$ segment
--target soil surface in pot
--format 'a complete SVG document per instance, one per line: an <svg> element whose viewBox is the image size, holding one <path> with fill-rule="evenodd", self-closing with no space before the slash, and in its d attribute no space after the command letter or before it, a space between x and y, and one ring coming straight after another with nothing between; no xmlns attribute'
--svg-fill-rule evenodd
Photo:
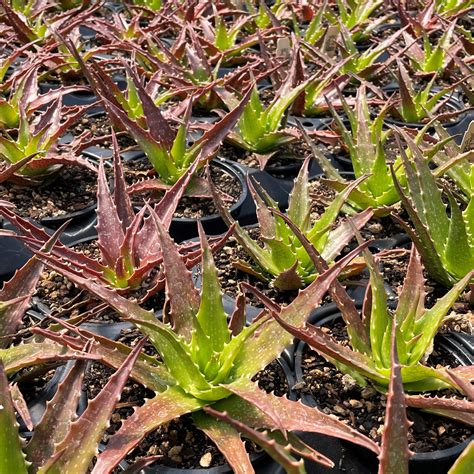
<svg viewBox="0 0 474 474"><path fill-rule="evenodd" d="M229 208L237 203L242 194L242 186L238 179L229 173L224 169L211 163L210 167L212 180L217 189L221 192L221 197ZM180 201L174 215L175 218L191 218L195 219L218 214L216 207L212 198L202 198L198 197L184 196ZM126 181L130 184L132 184L145 179L154 177L154 172L148 160L130 160L124 163L124 172ZM142 193L133 195L133 203L138 206L142 206L145 197L150 198L154 201L158 202L163 193ZM203 170L199 174L205 179L205 171Z"/></svg>
<svg viewBox="0 0 474 474"><path fill-rule="evenodd" d="M49 217L58 217L79 211L95 203L96 197L97 174L81 166L64 166L59 170L55 180L48 184L32 187L26 187L7 182L0 184L0 198L12 202L16 207L16 212L23 217L38 220Z"/></svg>
<svg viewBox="0 0 474 474"><path fill-rule="evenodd" d="M99 113L91 116L85 116L74 126L69 130L76 136L78 136L85 131L89 130L94 138L109 136L112 130L112 125L106 113ZM116 132L117 140L121 152L123 152L127 149L134 148L139 149L135 141L125 132ZM112 147L112 143L110 139L106 139L101 142L100 146L106 149L110 149Z"/></svg>
<svg viewBox="0 0 474 474"><path fill-rule="evenodd" d="M144 457L158 455L162 456L160 465L184 469L216 467L225 463L225 459L211 440L200 430L195 427L191 415L186 415L161 426L147 435L135 449L127 455L126 462L133 463ZM111 418L111 424L103 439L105 443L119 429L123 421L133 413L135 407L143 405L146 399L153 398L154 392L133 381L129 381L126 385L116 409ZM258 381L259 387L268 392L273 392L278 396L282 396L287 393L289 387L283 369L275 360L255 376L254 380ZM85 378L85 383L89 400L97 395L114 371L94 362ZM133 346L141 336L137 330L126 330L123 337L119 341ZM250 441L245 441L246 447L250 455L258 452L260 448ZM157 355L153 348L145 351L150 355Z"/></svg>
<svg viewBox="0 0 474 474"><path fill-rule="evenodd" d="M303 381L297 383L296 389L301 393L312 395L318 406L323 412L334 415L377 442L380 442L383 429L386 403L386 396L378 392L369 385L365 388L359 387L353 378L341 372L306 345L302 359ZM421 411L408 408L408 417L413 423L409 431L409 448L415 452L420 453L450 448L464 441L472 435L472 430L467 426L445 418L428 414ZM435 367L441 365L454 367L458 365L452 356L440 348L435 348L428 361L428 365ZM322 328L345 345L348 345L346 328L342 322L337 322L332 328ZM440 396L457 397L456 392L449 390L444 390L431 394Z"/></svg>

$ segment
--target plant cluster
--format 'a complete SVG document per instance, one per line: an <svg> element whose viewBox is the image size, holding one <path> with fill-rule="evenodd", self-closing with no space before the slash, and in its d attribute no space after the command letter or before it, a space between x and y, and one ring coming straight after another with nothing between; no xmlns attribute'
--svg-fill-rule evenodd
<svg viewBox="0 0 474 474"><path fill-rule="evenodd" d="M427 413L470 427L474 425L473 367L430 362L441 332L469 332L474 296L474 177L471 0L416 2L370 0L277 1L127 0L120 4L93 0L0 0L0 403L0 473L110 473L125 461L127 472L138 472L148 466L213 467L226 462L236 474L255 472L254 459L271 459L289 473L304 473L310 462L329 468L342 461L320 453L303 435L326 436L363 446L378 462L380 474L408 474L412 457L410 417ZM326 409L301 403L301 388L278 369L296 370L290 346L305 342L349 383L387 397L382 438L364 432L354 419L338 419ZM339 340L333 328L309 323L333 301L348 340ZM472 442L449 471L455 474L472 471ZM12 262L6 249L14 241L25 260ZM36 396L57 377L48 403ZM38 399L42 405L40 417L32 406ZM80 192L91 189L92 205ZM205 445L192 444L198 436Z"/></svg>

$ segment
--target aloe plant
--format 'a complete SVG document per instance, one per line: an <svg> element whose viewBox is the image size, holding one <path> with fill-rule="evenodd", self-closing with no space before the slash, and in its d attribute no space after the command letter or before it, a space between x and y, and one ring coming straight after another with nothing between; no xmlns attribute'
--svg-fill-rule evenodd
<svg viewBox="0 0 474 474"><path fill-rule="evenodd" d="M23 184L30 185L39 184L50 177L64 165L81 165L96 173L96 168L87 160L76 155L80 150L87 146L84 136L76 137L69 145L59 145L58 141L65 131L83 115L87 108L81 106L68 108L61 106L62 97L58 96L41 115L35 123L26 113L26 104L21 101L19 105L19 124L16 140L5 130L0 137L0 158L7 164L15 165L29 157L34 156L31 160L16 172L15 179Z"/></svg>
<svg viewBox="0 0 474 474"><path fill-rule="evenodd" d="M371 0L367 1L355 0L337 0L337 11L333 13L329 8L325 15L332 24L343 24L347 29L352 30L352 36L355 41L360 41L366 39L368 35L372 32L375 27L383 23L390 15L383 16L374 21L372 17L376 10L383 5L383 0Z"/></svg>
<svg viewBox="0 0 474 474"><path fill-rule="evenodd" d="M62 86L56 89L51 90L41 95L38 94L38 75L37 67L32 67L29 71L12 81L11 87L4 93L4 97L0 97L0 129L12 129L18 127L20 120L20 109L22 109L28 118L42 107L46 106L59 97L61 97L65 94L78 91L83 91L85 88L81 86Z"/></svg>
<svg viewBox="0 0 474 474"><path fill-rule="evenodd" d="M459 281L464 281L474 267L473 215L474 203L472 196L463 211L452 194L448 192L450 215L447 214L447 210L442 198L442 194L430 169L428 163L420 149L406 133L399 128L398 132L407 144L411 154L411 161L407 156L398 137L401 156L407 179L407 189L403 189L394 175L394 181L400 195L402 204L408 213L415 228L416 232L402 220L397 218L407 231L422 255L427 270L433 278L443 285L450 286Z"/></svg>
<svg viewBox="0 0 474 474"><path fill-rule="evenodd" d="M324 81L318 81L319 74L315 74L295 85L298 76L298 45L294 44L292 50L292 60L287 77L276 93L270 104L266 107L261 101L259 91L255 83L252 89L249 102L245 107L235 129L229 133L226 139L229 143L258 155L262 169L270 157L281 146L295 141L299 137L299 133L295 128L285 127L286 119L285 114L299 98L304 96L305 104L312 105L336 73L336 70L331 71ZM239 105L240 100L227 96L222 98L233 111Z"/></svg>
<svg viewBox="0 0 474 474"><path fill-rule="evenodd" d="M356 179L366 175L368 177L355 187L343 177L331 162L314 144L307 136L307 141L311 147L315 158L322 168L326 176L323 182L339 192L349 188L353 189L348 196L348 202L353 209L362 210L369 207L380 208L393 205L400 200L397 190L394 185L390 168L387 162L386 151L387 141L393 132L384 128L384 119L388 105L384 106L375 119L371 117L368 106L365 85L361 85L358 90L354 107L350 106L340 93L339 97L349 124L349 129L329 101L328 105L337 125L338 130L341 135L341 143L348 152L351 159ZM405 180L400 160L398 157L393 165L399 180L403 183Z"/></svg>
<svg viewBox="0 0 474 474"><path fill-rule="evenodd" d="M250 16L243 16L227 26L224 17L224 15L220 14L214 6L214 25L206 18L201 19L201 25L205 40L211 43L218 50L224 53L234 48L238 37L242 30L253 18ZM243 49L239 48L232 54L239 53ZM247 37L244 42L248 44L244 48L249 46ZM255 44L259 41L255 38Z"/></svg>
<svg viewBox="0 0 474 474"><path fill-rule="evenodd" d="M195 424L213 440L235 470L252 469L238 429L206 413L206 407L223 412L256 430L269 429L270 433L260 432L255 440L290 471L301 472L302 466L291 457L293 452L330 466L331 462L300 442L289 432L299 429L340 437L362 445L376 452L378 448L374 443L337 420L309 407L262 391L251 378L278 356L293 338L275 322L264 315L246 327L244 305L239 305L228 323L217 278L217 273L208 244L200 226L203 280L201 296L194 287L190 272L185 267L174 244L159 221L155 219L163 254L167 289L166 318L171 324L160 322L155 315L94 281L79 276L49 261L50 266L112 306L124 319L133 322L149 339L160 355L160 360L149 356L132 376L156 391L156 395L135 410L134 414L124 421L119 431L109 439L107 450L97 456L96 472L104 472L116 466L123 450L131 450L149 432L167 422L191 412ZM321 275L286 308L272 307L282 320L298 324L306 319L310 311L319 304L323 295L339 273L362 249L357 248ZM123 358L124 348L116 343L112 351L98 343L93 350L101 352L106 363L113 365ZM51 333L51 337L68 345L84 344L79 339ZM76 334L86 334L81 330L73 329ZM48 331L38 330L46 336Z"/></svg>
<svg viewBox="0 0 474 474"><path fill-rule="evenodd" d="M250 96L250 91L244 95L239 104L221 120L214 124L198 139L192 145L188 146L187 139L191 116L191 110L193 103L192 97L188 100L184 120L175 132L143 85L136 70L128 67L127 72L133 81L129 81L128 95L124 96L116 86L112 87L111 81L104 78L104 74L99 75L85 65L80 56L70 43L66 42L81 66L92 87L100 96L110 120L116 128L128 131L148 158L158 176L155 182L157 186L165 187L175 184L186 172L194 161L199 161L199 169L212 159L221 143L238 120Z"/></svg>
<svg viewBox="0 0 474 474"><path fill-rule="evenodd" d="M400 97L391 109L393 113L407 123L420 123L429 117L435 116L443 106L445 106L450 100L449 94L458 84L456 83L441 89L434 89L434 85L436 78L436 74L423 89L415 90L412 82L404 65L397 58L398 68L398 80L400 91Z"/></svg>
<svg viewBox="0 0 474 474"><path fill-rule="evenodd" d="M342 56L346 59L340 71L347 74L351 73L363 78L370 78L383 71L386 71L388 66L396 59L397 54L389 54L385 61L378 61L382 54L388 52L389 48L393 45L398 37L403 33L402 28L396 31L385 39L363 51L358 51L356 43L351 36L350 31L341 25L341 43L340 48Z"/></svg>
<svg viewBox="0 0 474 474"><path fill-rule="evenodd" d="M249 179L249 187L256 205L263 248L251 236L246 229L235 223L234 235L252 261L252 264L240 260L233 264L239 269L270 283L279 290L294 290L306 286L316 278L318 273L312 261L296 235L280 216L272 213L271 208L278 209L278 205L261 187L256 188ZM304 163L294 184L290 197L287 215L298 227L329 263L333 264L336 258L353 237L354 234L348 222L334 226L341 209L351 192L365 177L359 179L337 195L318 219L311 223L311 202L308 175L309 157ZM354 223L359 229L368 222L374 213L369 209L353 217ZM216 194L215 200L222 215L228 224L233 224L234 220ZM360 270L360 262L355 261L344 271L349 274Z"/></svg>
<svg viewBox="0 0 474 474"><path fill-rule="evenodd" d="M445 368L434 369L423 364L432 350L434 338L447 313L474 275L472 271L461 280L429 310L424 308L425 292L424 288L423 269L418 251L413 245L409 265L403 288L399 296L397 308L392 315L387 305L387 297L382 278L372 254L368 251L364 251L365 260L370 273L370 286L366 292L363 311L369 323L363 326L362 334L354 331L348 331L351 348L342 345L320 328L310 325L293 325L283 320L278 315L274 316L283 327L296 337L306 342L329 360L334 361L340 370L349 374L363 387L369 382L382 389L389 384L391 360L390 355L390 343L393 325L396 324L397 349L402 369L403 384L406 391L420 392L454 387L462 392L463 388L451 378ZM323 268L320 256L309 241L298 229L295 224L288 220L317 266ZM358 314L354 302L347 297L343 304L336 300L344 319L348 319L347 314Z"/></svg>
<svg viewBox="0 0 474 474"><path fill-rule="evenodd" d="M407 47L406 54L410 60L410 64L413 70L418 72L427 74L434 73L442 73L447 67L452 60L452 56L456 55L458 50L463 46L458 42L452 42L456 23L454 20L439 39L436 44L432 44L433 40L424 32L422 35L423 42L421 47L417 42L408 32L403 31L404 40Z"/></svg>

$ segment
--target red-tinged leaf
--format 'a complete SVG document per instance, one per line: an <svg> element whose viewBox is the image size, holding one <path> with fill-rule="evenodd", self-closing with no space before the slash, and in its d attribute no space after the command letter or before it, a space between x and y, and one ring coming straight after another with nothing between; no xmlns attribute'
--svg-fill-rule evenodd
<svg viewBox="0 0 474 474"><path fill-rule="evenodd" d="M25 425L29 431L32 431L34 426L31 417L27 404L17 384L10 384L10 392L14 406L17 412L25 424Z"/></svg>
<svg viewBox="0 0 474 474"><path fill-rule="evenodd" d="M229 328L233 336L237 336L241 332L245 325L246 317L246 303L245 294L239 291L235 301L235 308L231 316L229 324Z"/></svg>
<svg viewBox="0 0 474 474"><path fill-rule="evenodd" d="M41 274L43 270L43 263L35 256L28 260L25 265L15 272L14 276L8 281L4 283L3 287L0 291L0 333L3 337L0 341L0 348L4 347L8 347L10 341L21 323L24 313L28 309L31 297L35 291ZM68 223L66 223L57 230L47 241L42 247L41 250L48 253L54 245Z"/></svg>
<svg viewBox="0 0 474 474"><path fill-rule="evenodd" d="M48 105L52 101L59 97L64 97L65 95L77 92L85 92L90 91L90 88L85 86L62 86L51 90L37 97L33 98L30 97L30 100L25 100L25 106L28 113L34 112Z"/></svg>
<svg viewBox="0 0 474 474"><path fill-rule="evenodd" d="M16 163L14 163L3 168L0 172L0 183L2 183L10 178L19 170L37 156L37 153L35 153L25 157Z"/></svg>
<svg viewBox="0 0 474 474"><path fill-rule="evenodd" d="M101 358L99 357L76 350L70 350L58 344L49 342L31 342L1 350L1 357L8 375L16 373L22 369L27 367L51 363L58 363L74 359L97 360Z"/></svg>
<svg viewBox="0 0 474 474"><path fill-rule="evenodd" d="M29 169L33 170L42 168L46 169L54 165L78 166L82 166L95 173L98 171L93 164L88 160L78 156L67 154L48 154L47 156L36 158L32 160L26 165Z"/></svg>
<svg viewBox="0 0 474 474"><path fill-rule="evenodd" d="M143 469L161 460L164 457L161 455L157 455L153 456L149 456L138 460L128 467L121 471L124 474L139 474L143 472Z"/></svg>
<svg viewBox="0 0 474 474"><path fill-rule="evenodd" d="M118 217L122 224L122 227L124 234L133 221L134 214L132 205L126 189L126 183L124 177L123 168L120 157L120 153L116 135L112 128L113 157L114 175L114 189L113 198L117 212Z"/></svg>
<svg viewBox="0 0 474 474"><path fill-rule="evenodd" d="M300 276L296 270L297 270L299 263L297 259L293 265L289 268L279 273L277 277L274 279L273 284L275 287L283 291L297 290L303 286L302 280Z"/></svg>
<svg viewBox="0 0 474 474"><path fill-rule="evenodd" d="M101 254L102 263L111 269L115 268L116 264L120 257L121 246L124 238L124 233L114 200L109 189L105 173L104 162L100 161L97 191L97 223L96 227L98 236L98 244Z"/></svg>
<svg viewBox="0 0 474 474"><path fill-rule="evenodd" d="M312 432L332 436L352 442L364 447L378 454L379 450L377 444L362 434L343 423L333 416L327 415L317 409L304 405L299 401L295 402L283 397L278 397L260 390L254 382L246 381L225 386L237 396L216 403L213 407L221 411L227 411L230 416L252 427L272 430L276 427L273 418L267 414L270 412L279 418L279 424L288 432L298 430Z"/></svg>
<svg viewBox="0 0 474 474"><path fill-rule="evenodd" d="M22 451L22 443L18 431L18 425L16 421L15 412L9 388L8 380L4 368L2 359L0 359L0 472L11 474L25 474L28 472L25 457Z"/></svg>
<svg viewBox="0 0 474 474"><path fill-rule="evenodd" d="M201 144L202 146L198 158L200 162L202 162L210 159L214 153L229 133L234 127L241 115L251 96L253 88L253 83L245 93L237 106L232 111L228 113L218 122L209 129L203 135L195 144Z"/></svg>
<svg viewBox="0 0 474 474"><path fill-rule="evenodd" d="M304 472L304 464L303 460L297 460L291 456L291 445L281 445L275 442L268 432L264 431L258 431L231 417L225 412L220 412L210 407L205 407L204 410L211 415L220 420L222 424L226 423L243 434L261 447L277 462L284 468L286 473L293 474L299 474ZM237 472L250 472L246 470Z"/></svg>
<svg viewBox="0 0 474 474"><path fill-rule="evenodd" d="M34 431L33 436L28 444L26 451L29 461L32 462L34 468L37 469L50 459L55 450L55 445L61 442L66 436L69 430L71 422L76 419L77 405L80 397L84 373L88 363L87 361L83 360L75 363L59 386L52 400L47 402L45 411L40 421Z"/></svg>
<svg viewBox="0 0 474 474"><path fill-rule="evenodd" d="M86 409L79 419L71 424L70 430L62 442L55 446L55 453L50 461L45 464L38 472L86 472L93 458L98 453L98 445L108 424L113 411L135 362L146 341L144 338L132 351L123 364L110 378L106 385L96 397L90 401ZM121 452L123 457L127 452Z"/></svg>
<svg viewBox="0 0 474 474"><path fill-rule="evenodd" d="M467 396L471 401L474 401L474 387L470 380L462 377L451 369L445 369L448 375L456 385L462 389L462 390Z"/></svg>
<svg viewBox="0 0 474 474"><path fill-rule="evenodd" d="M256 207L256 211L261 237L264 239L274 239L276 236L276 223L267 204L263 198L262 200L261 194L264 195L264 192L260 185L257 186L259 192L257 192L256 187L257 184L247 175L247 180L248 186Z"/></svg>
<svg viewBox="0 0 474 474"><path fill-rule="evenodd" d="M442 416L470 426L474 428L474 403L466 400L455 399L433 398L418 396L409 396L407 399L407 405L410 407L419 408L438 416Z"/></svg>
<svg viewBox="0 0 474 474"><path fill-rule="evenodd" d="M170 189L171 185L164 183L160 178L150 178L139 181L129 186L127 190L129 194L135 194L158 191L166 191ZM212 198L211 191L206 180L199 176L194 175L192 180L185 190L185 195L190 197L205 198ZM224 200L229 201L233 199L230 196L221 192Z"/></svg>
<svg viewBox="0 0 474 474"><path fill-rule="evenodd" d="M342 285L336 278L329 289L329 293L336 303L341 313L346 324L352 347L362 353L370 353L370 348L369 339L362 320L354 303ZM290 218L281 212L275 210L273 211L284 220L295 234L308 254L320 275L329 269L328 265L311 243Z"/></svg>
<svg viewBox="0 0 474 474"><path fill-rule="evenodd" d="M267 322L256 335L247 341L236 361L236 370L234 374L238 377L248 375L252 376L279 356L283 349L292 342L292 336L274 320ZM368 246L370 242L365 242L337 262L325 272L317 277L306 289L301 290L291 304L282 308L279 314L280 318L289 324L296 326L302 325L309 316L311 312L319 306L323 297L339 274L360 252Z"/></svg>
<svg viewBox="0 0 474 474"><path fill-rule="evenodd" d="M373 209L369 208L350 217L350 221L347 219L337 226L329 235L328 240L322 253L322 255L326 260L331 261L335 259L352 239L354 235L353 227L359 230L373 217L374 213Z"/></svg>
<svg viewBox="0 0 474 474"><path fill-rule="evenodd" d="M400 93L401 105L403 113L403 117L406 121L417 122L417 115L418 117L416 106L413 100L415 93L413 89L411 80L406 69L403 65L401 61L397 59L398 71L398 80Z"/></svg>
<svg viewBox="0 0 474 474"><path fill-rule="evenodd" d="M148 95L139 78L136 70L127 66L127 70L132 78L138 94L140 98L141 103L151 138L164 146L167 150L171 150L175 137L175 133L161 113L159 108L154 103L152 98Z"/></svg>
<svg viewBox="0 0 474 474"><path fill-rule="evenodd" d="M425 295L424 286L423 269L420 256L415 246L416 245L412 245L410 259L406 276L400 296L396 312L397 324L402 330L404 327L404 323L408 318L412 318L414 322L424 309L424 301Z"/></svg>
<svg viewBox="0 0 474 474"><path fill-rule="evenodd" d="M224 423L202 412L193 413L193 420L196 426L206 434L214 443L218 449L223 455L236 474L250 474L255 472L251 463L243 442L238 431L228 423Z"/></svg>
<svg viewBox="0 0 474 474"><path fill-rule="evenodd" d="M111 470L121 461L123 456L130 451L151 431L168 422L185 414L202 409L203 403L193 397L186 395L182 390L177 387L170 387L165 391L156 395L154 398L146 400L144 405L136 408L135 412L123 422L119 431L110 438L106 450L97 457L97 462L92 472L94 474L102 474Z"/></svg>
<svg viewBox="0 0 474 474"><path fill-rule="evenodd" d="M340 344L333 338L323 331L321 328L310 325L306 325L300 328L290 325L274 314L274 318L290 333L297 338L305 342L329 360L334 360L379 383L386 384L387 381L384 376L377 371L371 362L370 358L363 354L354 351L347 347Z"/></svg>
<svg viewBox="0 0 474 474"><path fill-rule="evenodd" d="M170 318L175 332L190 340L196 316L199 310L200 300L199 294L194 285L191 272L187 268L181 257L175 244L157 217L152 214L157 231L158 238L161 246L163 257L163 265L166 278L166 298L170 305Z"/></svg>
<svg viewBox="0 0 474 474"><path fill-rule="evenodd" d="M463 413L467 414L474 415L474 402L468 400L451 397L452 398L445 398L431 397L419 395L408 395L406 398L407 405L414 408L427 409L437 409Z"/></svg>
<svg viewBox="0 0 474 474"><path fill-rule="evenodd" d="M401 366L398 360L396 337L397 331L397 323L395 319L392 326L391 343L391 374L387 399L384 429L382 437L381 450L379 457L379 474L408 474L409 461L411 453L408 447L408 431L411 423L408 420L406 412L406 403L401 371Z"/></svg>
<svg viewBox="0 0 474 474"><path fill-rule="evenodd" d="M92 333L83 329L74 327L71 331L73 331L80 337L75 337L39 328L33 328L32 332L57 342L62 345L70 348L74 350L80 350L88 340L93 340L90 351L90 354L97 357L105 364L114 369L118 369L123 363L132 350L126 345ZM173 383L174 379L170 375L165 366L157 361L156 357L152 357L142 353L135 364L131 374L131 377L138 382L153 391L164 391L168 385ZM64 326L64 320L60 323Z"/></svg>

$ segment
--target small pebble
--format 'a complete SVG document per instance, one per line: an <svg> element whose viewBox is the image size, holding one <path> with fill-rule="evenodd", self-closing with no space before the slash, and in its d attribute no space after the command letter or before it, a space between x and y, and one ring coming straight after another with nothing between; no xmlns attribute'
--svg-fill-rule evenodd
<svg viewBox="0 0 474 474"><path fill-rule="evenodd" d="M208 453L205 453L201 458L199 462L200 466L206 468L210 466L212 461L212 455L209 451Z"/></svg>

